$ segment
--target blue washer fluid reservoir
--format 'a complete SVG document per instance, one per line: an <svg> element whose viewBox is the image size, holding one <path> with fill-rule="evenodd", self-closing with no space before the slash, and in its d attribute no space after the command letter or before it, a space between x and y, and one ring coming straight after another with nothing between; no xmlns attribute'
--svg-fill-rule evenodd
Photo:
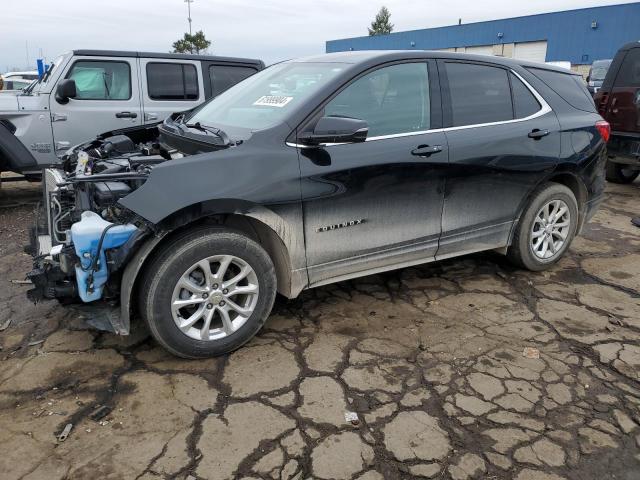
<svg viewBox="0 0 640 480"><path fill-rule="evenodd" d="M128 224L111 227L106 233L100 252L97 252L99 240L105 228L112 224L104 219L94 212L86 211L81 214L81 220L71 225L71 238L76 253L80 260L81 266L75 267L79 295L84 302L91 302L101 298L104 285L108 278L105 250L120 247L126 242L137 229L134 225ZM92 282L90 268L93 260L99 253L99 261L93 275Z"/></svg>

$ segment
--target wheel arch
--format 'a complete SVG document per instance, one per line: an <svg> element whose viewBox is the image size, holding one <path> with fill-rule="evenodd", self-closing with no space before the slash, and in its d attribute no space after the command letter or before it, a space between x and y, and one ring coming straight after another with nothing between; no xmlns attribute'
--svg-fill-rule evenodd
<svg viewBox="0 0 640 480"><path fill-rule="evenodd" d="M518 207L518 213L510 231L508 244L503 253L506 253L506 248L511 245L514 235L523 213L526 208L530 203L535 193L540 187L546 183L555 183L563 185L570 189L575 196L578 206L578 224L576 234L579 234L584 224L586 212L586 203L588 194L586 185L575 172L569 169L556 169L534 186Z"/></svg>
<svg viewBox="0 0 640 480"><path fill-rule="evenodd" d="M300 233L296 234L296 226L269 208L244 201L223 200L214 202L210 201L192 205L175 212L154 225L157 234L147 240L133 256L124 269L120 289L120 313L121 333L129 333L131 313L136 308L132 301L137 294L137 281L159 247L178 236L195 228L201 228L210 225L221 225L245 234L262 246L273 261L276 273L277 291L288 298L295 298L308 283L303 244Z"/></svg>

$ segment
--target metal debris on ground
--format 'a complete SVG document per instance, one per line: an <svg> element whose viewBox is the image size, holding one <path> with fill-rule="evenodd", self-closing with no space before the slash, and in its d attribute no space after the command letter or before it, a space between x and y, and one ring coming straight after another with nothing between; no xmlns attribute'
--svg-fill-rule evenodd
<svg viewBox="0 0 640 480"><path fill-rule="evenodd" d="M73 423L68 423L60 434L59 433L58 440L60 442L64 442L68 437L73 427Z"/></svg>
<svg viewBox="0 0 640 480"><path fill-rule="evenodd" d="M352 412L348 411L344 413L345 420L347 423L351 423L353 425L357 425L361 422L360 421L356 412Z"/></svg>
<svg viewBox="0 0 640 480"><path fill-rule="evenodd" d="M97 422L101 420L109 414L112 410L112 408L107 406L101 406L95 410L90 416L91 419Z"/></svg>
<svg viewBox="0 0 640 480"><path fill-rule="evenodd" d="M0 327L0 331L4 331L5 330L10 326L12 320L10 317L8 320L3 323Z"/></svg>
<svg viewBox="0 0 640 480"><path fill-rule="evenodd" d="M523 351L523 356L530 359L539 359L540 357L540 353L538 349L534 347L525 347Z"/></svg>
<svg viewBox="0 0 640 480"><path fill-rule="evenodd" d="M24 285L30 285L33 283L29 280L19 280L13 279L9 281L13 284Z"/></svg>
<svg viewBox="0 0 640 480"><path fill-rule="evenodd" d="M38 345L42 343L44 343L45 339L39 339L41 340L36 340L28 343L28 346L33 346Z"/></svg>

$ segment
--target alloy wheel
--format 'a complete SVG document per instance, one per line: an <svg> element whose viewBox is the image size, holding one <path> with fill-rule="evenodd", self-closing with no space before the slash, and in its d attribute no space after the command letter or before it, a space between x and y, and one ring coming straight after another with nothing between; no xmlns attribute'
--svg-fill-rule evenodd
<svg viewBox="0 0 640 480"><path fill-rule="evenodd" d="M176 326L185 334L194 339L205 341L219 340L232 334L244 325L255 309L259 294L259 287L257 275L251 266L241 258L230 255L219 255L206 258L194 264L185 271L176 283L171 300L171 312Z"/></svg>
<svg viewBox="0 0 640 480"><path fill-rule="evenodd" d="M562 250L569 235L571 226L571 221L569 207L564 201L557 199L548 202L540 209L535 218L532 227L531 234L530 247L533 254L539 259L548 260L554 257Z"/></svg>

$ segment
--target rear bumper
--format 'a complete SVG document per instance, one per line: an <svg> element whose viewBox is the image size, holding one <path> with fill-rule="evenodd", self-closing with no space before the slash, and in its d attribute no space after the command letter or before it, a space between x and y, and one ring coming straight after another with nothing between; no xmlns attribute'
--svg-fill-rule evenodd
<svg viewBox="0 0 640 480"><path fill-rule="evenodd" d="M640 167L640 134L631 134L615 132L612 132L611 138L607 146L608 160L612 162L627 165Z"/></svg>

